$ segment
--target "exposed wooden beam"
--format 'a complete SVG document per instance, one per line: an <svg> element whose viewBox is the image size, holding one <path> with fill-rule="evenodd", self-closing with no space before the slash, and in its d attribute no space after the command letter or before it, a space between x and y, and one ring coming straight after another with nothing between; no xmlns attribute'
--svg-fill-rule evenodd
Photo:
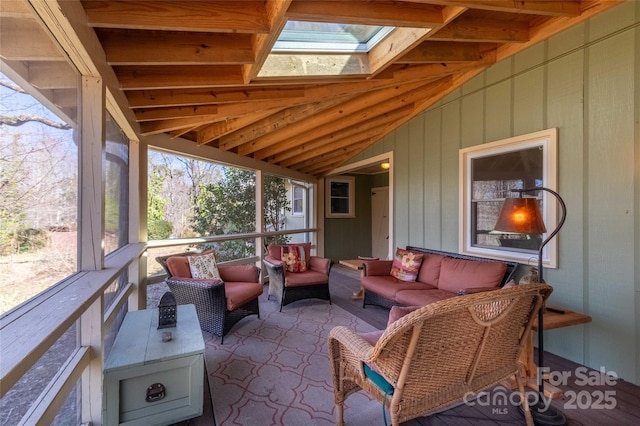
<svg viewBox="0 0 640 426"><path fill-rule="evenodd" d="M380 128L391 122L402 118L410 114L414 108L413 104L409 104L392 111L389 111L377 116L373 116L353 126L343 127L338 130L302 143L296 143L294 148L286 150L267 159L270 162L279 164L285 167L291 167L297 164L315 157L320 154L329 152L340 145L333 145L337 142L344 143L344 142L351 143L355 140L360 140L379 135Z"/></svg>
<svg viewBox="0 0 640 426"><path fill-rule="evenodd" d="M243 84L242 71L241 65L186 65L184 66L114 66L113 68L119 80L121 89L126 90L193 88L219 86L237 86Z"/></svg>
<svg viewBox="0 0 640 426"><path fill-rule="evenodd" d="M217 104L271 100L277 100L301 98L305 97L305 88L292 86L279 88L277 87L239 88L225 88L213 90L201 90L197 89L191 90L174 91L166 90L128 92L127 97L132 108L145 108L175 106Z"/></svg>
<svg viewBox="0 0 640 426"><path fill-rule="evenodd" d="M481 60L480 44L476 43L451 42L425 41L394 62L397 63L440 63L475 62Z"/></svg>
<svg viewBox="0 0 640 426"><path fill-rule="evenodd" d="M248 83L257 76L262 67L286 22L286 18L285 14L290 5L292 0L266 0L265 8L270 30L270 34L256 34L253 39L253 47L255 54L255 63L244 65L242 71L242 75L245 83Z"/></svg>
<svg viewBox="0 0 640 426"><path fill-rule="evenodd" d="M152 1L140 0L136 1L92 0L86 0L82 2L86 12L89 24L94 27L178 31L194 31L244 33L268 33L270 28L267 21L263 1L176 1L156 0Z"/></svg>
<svg viewBox="0 0 640 426"><path fill-rule="evenodd" d="M312 174L317 176L325 173L333 169L342 164L347 160L352 157L358 152L362 150L377 140L377 137L370 137L365 139L357 141L357 142L349 146L336 150L327 157L322 157L320 160L309 166L304 167L300 167L297 165L292 169L300 171L309 170L306 173Z"/></svg>
<svg viewBox="0 0 640 426"><path fill-rule="evenodd" d="M255 59L251 43L251 34L230 34L191 32L167 32L132 30L95 29L104 49L108 60L111 65L137 65L142 64L165 65L215 65L252 63Z"/></svg>
<svg viewBox="0 0 640 426"><path fill-rule="evenodd" d="M468 1L446 0L407 0L413 2L465 7L469 8L502 12L521 13L548 16L572 17L580 14L580 1L572 0L563 1L559 0L543 0L539 1L533 0L478 0Z"/></svg>
<svg viewBox="0 0 640 426"><path fill-rule="evenodd" d="M442 23L441 7L433 5L390 1L294 1L287 11L287 17L291 20L321 22L370 25L379 25L399 27L428 28Z"/></svg>
<svg viewBox="0 0 640 426"><path fill-rule="evenodd" d="M204 116L202 115L211 116L218 113L218 105L205 105L191 106L187 106L166 107L160 108L138 109L135 110L136 118L138 122L146 121L163 120L189 117Z"/></svg>
<svg viewBox="0 0 640 426"><path fill-rule="evenodd" d="M313 117L294 124L280 131L272 133L240 147L238 153L250 151L255 159L263 159L294 148L299 144L357 124L358 123L410 104L419 99L433 96L441 87L450 85L451 78L444 78L435 82L421 85L408 84L397 89L394 97L383 91L372 93L368 93L325 111ZM272 139L276 139L279 143L274 143ZM381 95L381 100L375 101Z"/></svg>
<svg viewBox="0 0 640 426"><path fill-rule="evenodd" d="M0 20L0 38L2 45L2 57L7 60L12 61L63 61L64 58L58 48L43 31L41 26L33 19L26 19L10 17L2 17Z"/></svg>
<svg viewBox="0 0 640 426"><path fill-rule="evenodd" d="M397 28L392 33L379 43L370 51L368 56L370 71L372 74L376 74L392 63L396 59L420 44L427 36L431 30L430 28L424 28L420 29L414 28Z"/></svg>
<svg viewBox="0 0 640 426"><path fill-rule="evenodd" d="M375 109L389 99L400 100L406 93L421 87L423 83L418 82L381 89L355 97L312 116L262 136L242 145L237 149L240 155L254 154L254 158L261 159L277 153L264 150L283 140L299 135L307 133L312 129L323 129L326 124L340 122L347 126L355 123L345 121L347 116L364 109L370 111L369 115L376 115L370 107ZM261 151L259 158L255 156L256 151Z"/></svg>
<svg viewBox="0 0 640 426"><path fill-rule="evenodd" d="M219 122L213 123L204 127L201 131L198 132L197 143L200 145L206 144L222 136L224 136L239 129L247 127L272 115L281 110L267 110L263 111L257 111L243 115L239 117Z"/></svg>
<svg viewBox="0 0 640 426"><path fill-rule="evenodd" d="M274 131L282 129L288 125L319 113L340 103L344 102L344 98L338 96L322 102L315 102L296 106L285 109L267 117L260 121L254 123L226 136L221 136L219 140L219 148L225 150L233 149L241 145L249 142L257 138L268 134Z"/></svg>
<svg viewBox="0 0 640 426"><path fill-rule="evenodd" d="M548 20L536 26L532 27L529 31L529 36L530 42L524 45L520 44L511 44L500 46L497 50L497 60L499 61L515 54L534 44L542 41L590 18L595 15L615 6L625 2L627 0L604 0L602 1L597 1L594 7L589 8L582 12L579 16L572 18L557 18Z"/></svg>
<svg viewBox="0 0 640 426"><path fill-rule="evenodd" d="M78 75L66 61L43 62L39 61L29 61L28 74L30 83L41 89L76 89L78 86Z"/></svg>
<svg viewBox="0 0 640 426"><path fill-rule="evenodd" d="M186 128L191 128L195 126L200 126L211 122L211 118L206 116L200 116L188 118L173 119L158 121L146 122L140 123L140 127L142 135L146 136L169 132Z"/></svg>
<svg viewBox="0 0 640 426"><path fill-rule="evenodd" d="M434 35L430 36L430 40L442 40L447 41L454 40L460 42L464 41L498 43L509 43L518 42L523 43L529 41L529 28L527 22L505 21L495 21L484 19L466 18L462 16L448 24L447 26L437 31Z"/></svg>

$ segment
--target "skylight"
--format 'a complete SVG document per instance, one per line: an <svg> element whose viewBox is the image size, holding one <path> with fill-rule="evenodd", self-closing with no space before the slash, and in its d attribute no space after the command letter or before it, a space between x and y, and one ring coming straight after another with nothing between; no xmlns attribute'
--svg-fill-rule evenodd
<svg viewBox="0 0 640 426"><path fill-rule="evenodd" d="M315 52L338 53L366 53L395 28L393 27L313 22L297 21L288 21L281 33L271 52Z"/></svg>

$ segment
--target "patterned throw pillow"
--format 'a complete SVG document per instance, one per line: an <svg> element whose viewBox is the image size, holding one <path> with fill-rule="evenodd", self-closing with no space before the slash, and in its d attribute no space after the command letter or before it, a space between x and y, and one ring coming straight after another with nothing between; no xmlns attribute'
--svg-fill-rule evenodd
<svg viewBox="0 0 640 426"><path fill-rule="evenodd" d="M204 254L206 255L192 256L188 256L189 265L192 278L197 279L214 279L221 280L214 254Z"/></svg>
<svg viewBox="0 0 640 426"><path fill-rule="evenodd" d="M395 257L392 264L391 275L400 280L405 281L416 281L423 258L423 254L397 248Z"/></svg>
<svg viewBox="0 0 640 426"><path fill-rule="evenodd" d="M281 258L285 265L288 272L303 272L307 270L307 261L306 254L303 246L299 245L290 245L286 246L282 246L281 251Z"/></svg>

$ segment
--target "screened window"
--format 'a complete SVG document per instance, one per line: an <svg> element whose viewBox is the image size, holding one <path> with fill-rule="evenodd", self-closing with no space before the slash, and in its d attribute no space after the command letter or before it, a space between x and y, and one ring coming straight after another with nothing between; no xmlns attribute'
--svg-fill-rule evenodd
<svg viewBox="0 0 640 426"><path fill-rule="evenodd" d="M3 83L0 87L0 281L0 314L9 310L77 271L78 223L78 143L76 136L80 133L77 120L79 81L77 74L61 60L59 66L44 74L36 74L37 66L29 73L21 74L27 68L4 66L0 78ZM55 81L75 82L76 86L65 89L68 102L63 108L46 96L53 96L53 91L45 91L44 96L31 84L29 78L36 75ZM0 56L12 48L13 40L4 40L0 45Z"/></svg>
<svg viewBox="0 0 640 426"><path fill-rule="evenodd" d="M305 189L301 186L293 184L293 214L304 214L304 195Z"/></svg>
<svg viewBox="0 0 640 426"><path fill-rule="evenodd" d="M105 255L127 244L128 240L129 218L129 141L109 113L107 114L106 129L105 202Z"/></svg>

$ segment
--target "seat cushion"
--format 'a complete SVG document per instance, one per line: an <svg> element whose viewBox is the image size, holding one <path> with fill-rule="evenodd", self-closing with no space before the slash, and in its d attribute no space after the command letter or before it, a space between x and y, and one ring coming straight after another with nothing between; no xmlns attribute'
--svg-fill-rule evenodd
<svg viewBox="0 0 640 426"><path fill-rule="evenodd" d="M329 277L325 274L312 270L308 270L303 272L297 273L287 273L285 277L285 287L296 287L310 285L315 285L328 284Z"/></svg>
<svg viewBox="0 0 640 426"><path fill-rule="evenodd" d="M429 254L425 253L423 257L422 264L419 271L416 281L432 285L437 287L440 275L441 265L442 261L446 256L435 254Z"/></svg>
<svg viewBox="0 0 640 426"><path fill-rule="evenodd" d="M502 262L486 261L478 261L450 258L448 257L442 260L440 275L438 283L438 288L455 293L461 289L483 287L498 287L502 281L508 265Z"/></svg>
<svg viewBox="0 0 640 426"><path fill-rule="evenodd" d="M244 305L250 301L259 297L263 291L263 285L253 282L225 282L225 290L227 310L232 311Z"/></svg>
<svg viewBox="0 0 640 426"><path fill-rule="evenodd" d="M435 289L436 287L426 284L418 282L411 282L403 281L389 275L385 276L366 276L361 278L361 285L365 290L373 292L385 298L394 300L397 292L401 290L424 290Z"/></svg>

